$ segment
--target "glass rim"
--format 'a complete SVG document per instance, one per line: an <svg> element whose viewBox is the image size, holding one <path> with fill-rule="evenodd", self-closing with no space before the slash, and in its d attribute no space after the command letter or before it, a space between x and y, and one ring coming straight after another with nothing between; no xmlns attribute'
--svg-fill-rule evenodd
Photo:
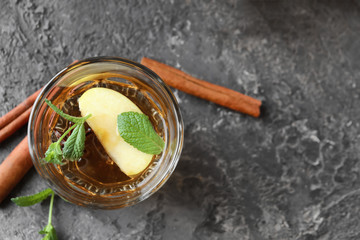
<svg viewBox="0 0 360 240"><path fill-rule="evenodd" d="M133 68L138 71L145 73L150 80L153 81L159 85L162 92L170 103L176 125L175 124L176 147L173 152L169 166L166 167L166 171L162 174L163 176L157 178L155 182L143 192L139 195L137 195L130 201L125 202L124 206L114 205L105 206L101 207L97 206L97 208L108 209L119 208L132 205L144 200L149 197L164 185L175 169L180 157L182 151L184 138L184 125L180 109L177 100L167 84L155 73L152 70L141 64L124 58L116 57L103 56L101 57L97 57L87 58L73 63L58 72L42 89L35 101L30 114L27 132L28 134L28 142L30 155L36 169L36 170L43 179L43 177L35 163L40 161L37 156L38 152L35 148L36 143L34 129L37 110L39 110L44 103L45 94L55 86L58 80L60 80L69 72L82 66L90 64L107 62L120 64L127 67ZM53 187L54 182L49 179L45 179L48 186ZM72 201L71 202L82 206L83 204L79 204ZM148 182L157 176L154 175ZM56 193L60 192L54 189ZM89 207L95 207L93 206L85 205ZM111 198L108 202L111 203Z"/></svg>

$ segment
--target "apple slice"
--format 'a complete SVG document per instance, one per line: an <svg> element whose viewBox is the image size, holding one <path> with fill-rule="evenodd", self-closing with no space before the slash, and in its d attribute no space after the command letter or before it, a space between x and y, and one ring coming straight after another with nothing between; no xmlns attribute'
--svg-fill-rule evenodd
<svg viewBox="0 0 360 240"><path fill-rule="evenodd" d="M88 119L86 121L92 129L108 154L124 173L130 177L138 174L144 170L148 166L154 155L144 153L125 142L119 134L117 127L117 116L122 113L132 111L142 113L142 111L129 99L120 93L110 89L104 88L93 88L86 91L78 100L81 115L84 116L91 114L92 116Z"/></svg>

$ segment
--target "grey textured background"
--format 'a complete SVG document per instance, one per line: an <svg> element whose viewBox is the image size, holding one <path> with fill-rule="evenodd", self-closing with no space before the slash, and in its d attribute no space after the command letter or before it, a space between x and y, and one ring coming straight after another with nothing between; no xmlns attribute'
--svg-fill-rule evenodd
<svg viewBox="0 0 360 240"><path fill-rule="evenodd" d="M236 0L109 1L3 0L0 5L0 115L4 114L46 83L56 73L74 60L94 56L109 55L123 57L138 61L144 56L154 58L205 80L225 86L265 101L265 112L261 118L255 119L175 90L185 120L185 146L177 169L164 187L149 199L133 207L111 211L92 210L75 206L55 198L54 223L60 239L284 239L360 239L360 124L360 90L360 4L356 1L292 1L260 0L254 1ZM28 208L15 207L7 198L0 206L0 239L39 239L38 230L47 224L48 202ZM12 192L11 196L30 194L46 187L33 168ZM0 145L0 160L4 159L25 135L25 127Z"/></svg>

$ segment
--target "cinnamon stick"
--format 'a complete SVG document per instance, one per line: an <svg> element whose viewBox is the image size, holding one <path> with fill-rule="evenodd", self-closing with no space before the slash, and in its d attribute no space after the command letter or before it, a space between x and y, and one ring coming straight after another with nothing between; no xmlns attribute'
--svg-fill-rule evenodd
<svg viewBox="0 0 360 240"><path fill-rule="evenodd" d="M6 139L10 136L20 128L27 123L30 115L31 111L32 108L30 107L13 121L0 130L0 143Z"/></svg>
<svg viewBox="0 0 360 240"><path fill-rule="evenodd" d="M19 116L23 113L29 108L31 108L36 99L39 94L41 90L40 88L39 90L34 93L24 101L17 106L6 114L0 118L0 129L4 128L4 127L10 123Z"/></svg>
<svg viewBox="0 0 360 240"><path fill-rule="evenodd" d="M259 117L260 113L260 107L262 103L258 100L245 95L230 89L204 81L196 78L179 70L164 64L145 57L141 59L141 63L152 70L162 78L162 80L170 86L192 95L193 95L220 105L255 117Z"/></svg>
<svg viewBox="0 0 360 240"><path fill-rule="evenodd" d="M0 167L0 203L5 199L10 192L23 177L33 165L30 155L28 145L28 139L26 136L19 144L1 164Z"/></svg>

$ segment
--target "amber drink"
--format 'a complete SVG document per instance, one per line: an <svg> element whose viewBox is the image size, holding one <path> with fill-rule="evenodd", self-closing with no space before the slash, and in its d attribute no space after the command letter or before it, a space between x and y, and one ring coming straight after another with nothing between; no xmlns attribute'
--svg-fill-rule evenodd
<svg viewBox="0 0 360 240"><path fill-rule="evenodd" d="M88 59L69 66L53 78L43 90L35 103L29 124L29 141L30 151L35 166L40 175L45 178L54 191L66 200L76 204L90 207L108 209L124 207L134 204L148 197L162 186L174 170L181 152L183 139L183 126L179 109L176 101L171 91L156 74L140 64L121 58L105 58ZM73 123L59 116L43 102L48 99L65 113L74 116L81 116L78 100L86 91L93 88L104 88L111 89L125 96L133 102L144 114L148 116L156 133L166 142L163 152L153 156L151 161L147 167L136 175L128 176L123 172L108 154L92 129L85 122L86 135L84 155L77 161L71 161L65 160L63 165L51 164L44 162L44 154L51 143L56 142Z"/></svg>

